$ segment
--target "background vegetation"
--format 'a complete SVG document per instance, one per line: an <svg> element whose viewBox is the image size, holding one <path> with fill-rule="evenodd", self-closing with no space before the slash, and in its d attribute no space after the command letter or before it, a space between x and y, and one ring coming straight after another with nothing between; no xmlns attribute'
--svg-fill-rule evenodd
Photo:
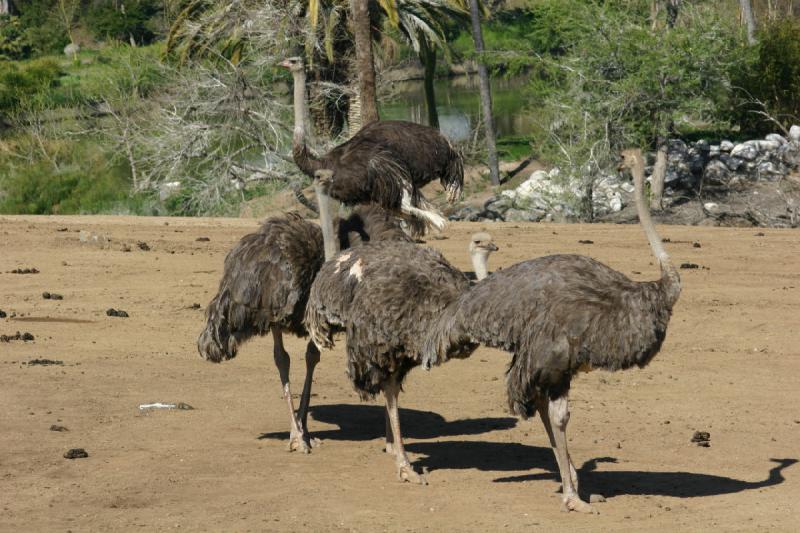
<svg viewBox="0 0 800 533"><path fill-rule="evenodd" d="M352 43L346 1L195 0L11 0L12 14L0 15L0 213L42 213L237 214L242 200L304 184L288 157L291 126L286 74L274 66L286 55L304 54L312 66L312 107L320 146L340 141L347 133L349 103L353 96ZM612 155L620 146L635 144L655 151L667 136L707 136L737 139L774 131L800 121L800 7L789 1L753 2L758 28L755 45L748 44L737 1L682 1L676 15L665 8L667 2L636 0L517 0L484 4L491 9L483 31L487 49L483 58L497 76L525 74L531 81L519 95L536 121L528 137L516 140L514 157L531 155L574 171L566 173L584 180L612 164ZM402 16L394 17L376 1L371 11L381 68L421 60L441 75L449 66L475 58L462 6L443 0L407 0L396 3ZM532 154L519 153L519 147L534 146ZM482 158L479 148L472 155L476 163Z"/></svg>

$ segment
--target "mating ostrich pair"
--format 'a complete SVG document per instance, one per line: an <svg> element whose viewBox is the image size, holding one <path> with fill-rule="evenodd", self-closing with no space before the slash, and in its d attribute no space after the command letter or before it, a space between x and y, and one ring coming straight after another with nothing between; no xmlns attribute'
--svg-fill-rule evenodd
<svg viewBox="0 0 800 533"><path fill-rule="evenodd" d="M280 64L289 69L293 77L294 126L293 135L293 158L300 170L313 179L319 206L327 261L336 251L328 197L348 205L365 204L376 204L388 210L400 211L415 221L420 220L425 226L443 229L446 222L437 209L422 196L420 188L438 178L446 191L448 200L452 202L460 196L463 185L463 160L461 155L437 129L406 121L378 121L366 125L348 140L321 156L314 155L307 145L307 119L309 115L306 94L306 75L302 58L292 56Z"/></svg>
<svg viewBox="0 0 800 533"><path fill-rule="evenodd" d="M362 398L384 392L391 434L386 437L396 455L398 476L404 480L426 483L423 477L413 470L403 448L397 404L401 384L410 369L423 363L427 368L453 358L470 356L479 343L509 351L513 356L507 374L507 394L511 411L526 419L538 411L553 448L562 482L562 501L565 509L592 513L593 508L579 497L577 473L567 450L566 428L569 419L568 396L571 380L578 372L600 368L611 371L646 365L661 348L673 307L680 293L680 279L657 235L643 197L644 166L640 150L624 152L623 164L633 172L639 219L662 272L658 281L637 282L591 258L578 255L553 255L522 262L492 274L471 287L465 276L435 251L410 244L383 242L346 251L324 264L311 287L305 321L314 342L320 347L331 348L335 331L345 331L348 375Z"/></svg>

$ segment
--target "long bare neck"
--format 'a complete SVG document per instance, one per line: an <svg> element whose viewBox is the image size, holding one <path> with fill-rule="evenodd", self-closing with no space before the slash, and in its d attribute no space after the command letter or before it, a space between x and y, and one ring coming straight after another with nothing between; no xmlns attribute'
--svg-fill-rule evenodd
<svg viewBox="0 0 800 533"><path fill-rule="evenodd" d="M471 258L473 269L475 273L476 279L479 281L485 279L488 275L488 253L471 252Z"/></svg>
<svg viewBox="0 0 800 533"><path fill-rule="evenodd" d="M680 277L663 246L662 241L655 228L644 195L644 161L640 154L636 154L631 169L634 181L636 196L636 207L640 223L647 237L652 252L659 263L662 274L662 282L665 284L671 305L676 301L680 291Z"/></svg>
<svg viewBox="0 0 800 533"><path fill-rule="evenodd" d="M293 72L294 83L293 92L294 127L293 134L293 146L306 145L306 113L305 109L307 105L306 84L306 78L305 73L302 69Z"/></svg>
<svg viewBox="0 0 800 533"><path fill-rule="evenodd" d="M313 177L315 171L322 168L318 160L311 152L308 148L309 139L308 128L309 113L308 110L306 88L306 76L304 71L301 69L293 72L294 85L293 90L293 104L294 118L293 141L293 159L300 169L309 177Z"/></svg>
<svg viewBox="0 0 800 533"><path fill-rule="evenodd" d="M319 208L320 223L323 236L325 261L330 260L339 250L338 239L334 232L334 228L332 208L330 199L318 179L314 179L314 187Z"/></svg>

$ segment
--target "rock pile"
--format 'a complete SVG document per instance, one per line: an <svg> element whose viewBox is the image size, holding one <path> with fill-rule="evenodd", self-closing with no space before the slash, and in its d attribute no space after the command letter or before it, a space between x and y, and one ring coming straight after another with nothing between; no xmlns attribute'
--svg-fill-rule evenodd
<svg viewBox="0 0 800 533"><path fill-rule="evenodd" d="M665 179L664 206L670 206L674 197L686 196L685 191L698 191L702 188L737 188L752 182L775 181L800 167L800 126L791 126L788 138L775 134L768 134L765 139L746 141L738 144L725 140L713 145L703 139L689 144L679 139L671 139L668 144L667 167ZM585 195L580 186L581 180L571 176L564 176L555 168L548 172L539 169L515 189L504 191L488 200L482 208L465 207L451 216L451 220L556 221L576 220ZM591 200L594 217L601 217L618 212L633 201L633 184L616 174L606 174L594 180ZM652 165L645 169L648 175L652 174ZM652 153L649 159L651 163L655 160Z"/></svg>

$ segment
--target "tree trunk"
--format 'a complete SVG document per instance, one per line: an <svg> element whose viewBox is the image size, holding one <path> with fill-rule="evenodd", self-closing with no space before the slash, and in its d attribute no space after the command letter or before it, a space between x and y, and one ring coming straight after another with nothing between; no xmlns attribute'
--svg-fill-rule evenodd
<svg viewBox="0 0 800 533"><path fill-rule="evenodd" d="M747 36L748 42L751 46L756 43L755 35L756 27L756 23L750 0L741 0L739 1L743 19L747 27Z"/></svg>
<svg viewBox="0 0 800 533"><path fill-rule="evenodd" d="M492 185L500 185L498 161L497 157L496 140L492 110L491 87L490 89L488 70L481 56L484 51L484 46L480 21L480 13L477 0L470 0L470 10L472 26L472 31L475 48L478 55L478 72L480 84L480 92L482 108L482 114L484 119L486 140L488 155L488 162Z"/></svg>
<svg viewBox="0 0 800 533"><path fill-rule="evenodd" d="M438 111L437 111L434 85L437 56L436 49L430 46L426 39L421 40L420 58L424 67L424 87L426 107L428 118L428 125L438 129L439 125Z"/></svg>
<svg viewBox="0 0 800 533"><path fill-rule="evenodd" d="M681 0L668 0L667 5L667 27L671 29L675 26L679 12L681 4Z"/></svg>
<svg viewBox="0 0 800 533"><path fill-rule="evenodd" d="M654 210L662 210L662 205L663 193L665 177L667 165L667 143L665 138L660 138L657 147L656 160L651 180L651 186L650 207Z"/></svg>
<svg viewBox="0 0 800 533"><path fill-rule="evenodd" d="M366 125L379 119L376 91L375 74L372 50L371 31L368 4L368 0L351 0L351 7L353 18L356 58L356 64L358 75L361 106L362 125Z"/></svg>
<svg viewBox="0 0 800 533"><path fill-rule="evenodd" d="M10 14L10 9L8 0L0 0L0 15L6 14Z"/></svg>

